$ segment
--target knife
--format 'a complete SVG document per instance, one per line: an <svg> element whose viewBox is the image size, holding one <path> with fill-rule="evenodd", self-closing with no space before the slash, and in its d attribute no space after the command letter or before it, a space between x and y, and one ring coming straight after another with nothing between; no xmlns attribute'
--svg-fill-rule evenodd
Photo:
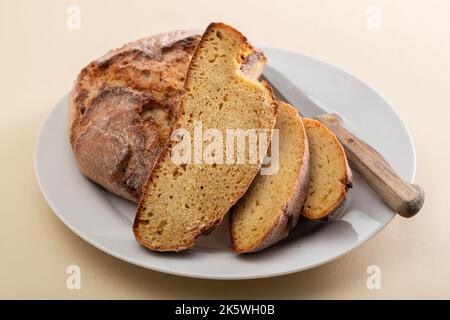
<svg viewBox="0 0 450 320"><path fill-rule="evenodd" d="M327 113L305 94L294 84L282 74L276 70L270 67L266 67L263 74L259 79L266 81L272 88L275 98L281 101L288 103L301 109L300 115L314 118L323 124L334 133L343 146L351 168L358 172L364 180L381 198L390 208L401 216L407 218L411 217L418 213L422 207L424 202L424 191L420 186L409 183L400 178L394 170L382 156L379 152L347 130L343 127L343 122L339 115L332 113Z"/></svg>

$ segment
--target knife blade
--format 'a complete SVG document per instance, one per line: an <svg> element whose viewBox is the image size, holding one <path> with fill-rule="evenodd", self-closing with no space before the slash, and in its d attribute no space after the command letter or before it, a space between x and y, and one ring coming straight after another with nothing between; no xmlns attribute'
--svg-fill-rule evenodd
<svg viewBox="0 0 450 320"><path fill-rule="evenodd" d="M281 73L270 66L266 66L264 72L260 77L260 80L264 80L272 87L274 95L276 99L290 104L295 107L300 108L299 112L301 116L313 118L314 117L328 112L315 103L293 83Z"/></svg>

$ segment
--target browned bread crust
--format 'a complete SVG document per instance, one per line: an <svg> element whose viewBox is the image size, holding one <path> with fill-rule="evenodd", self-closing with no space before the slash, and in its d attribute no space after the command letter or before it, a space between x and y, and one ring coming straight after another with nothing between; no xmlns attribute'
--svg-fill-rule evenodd
<svg viewBox="0 0 450 320"><path fill-rule="evenodd" d="M71 145L80 169L87 177L114 193L137 203L141 193L142 186L168 139L173 125L178 117L178 107L183 85L192 55L201 37L196 31L174 31L144 38L130 43L118 49L111 51L102 57L92 62L81 71L69 96L68 117L68 127ZM250 47L244 58L243 71L253 77L258 77L265 62L264 54Z"/></svg>

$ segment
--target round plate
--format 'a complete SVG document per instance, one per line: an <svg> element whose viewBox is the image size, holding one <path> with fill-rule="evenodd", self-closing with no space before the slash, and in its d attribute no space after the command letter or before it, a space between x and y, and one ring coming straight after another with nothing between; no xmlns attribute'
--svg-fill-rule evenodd
<svg viewBox="0 0 450 320"><path fill-rule="evenodd" d="M36 172L39 185L47 201L54 212L73 232L99 249L128 262L157 271L192 277L218 279L243 279L269 277L305 270L333 260L366 242L390 222L395 215L355 173L354 186L345 216L340 220L319 227L302 220L286 240L262 252L248 255L237 255L231 251L228 233L228 219L210 235L199 238L195 247L181 253L159 253L148 251L135 241L132 230L132 225L136 208L135 204L119 198L86 179L78 169L69 145L66 128L67 97L64 97L49 115L42 129L38 140L36 154ZM415 156L412 141L404 124L393 108L375 91L351 75L325 63L305 56L271 48L264 48L269 65L282 73L326 109L338 113L344 118L346 127L379 151L404 180L412 182L415 174Z"/></svg>

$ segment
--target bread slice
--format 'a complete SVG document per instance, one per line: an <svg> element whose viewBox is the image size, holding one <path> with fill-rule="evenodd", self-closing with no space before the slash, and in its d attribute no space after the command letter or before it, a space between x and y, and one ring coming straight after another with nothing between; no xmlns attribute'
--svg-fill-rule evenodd
<svg viewBox="0 0 450 320"><path fill-rule="evenodd" d="M349 189L352 187L352 176L343 147L333 133L317 120L304 118L303 120L308 138L310 151L310 163L311 169L309 186L303 211L303 215L310 220L323 221L330 221L339 217L348 194Z"/></svg>
<svg viewBox="0 0 450 320"><path fill-rule="evenodd" d="M153 169L143 190L133 228L137 241L151 250L164 251L181 251L194 245L195 238L210 231L219 224L232 205L245 193L261 166L260 157L253 163L247 161L243 164L214 163L210 164L200 161L196 163L176 164L171 157L177 149L176 142L171 139ZM264 129L267 133L265 152L274 127L278 106L268 85L246 77L240 69L244 54L251 48L243 35L232 27L219 23L212 23L205 31L191 61L185 84L180 106L180 115L175 127L186 130L193 137L195 124L201 122L203 132L208 129L217 129L224 137L226 129ZM203 141L203 151L207 143ZM251 156L247 152L246 161Z"/></svg>
<svg viewBox="0 0 450 320"><path fill-rule="evenodd" d="M286 237L291 229L295 226L300 215L306 194L309 178L309 154L308 141L302 120L295 108L279 101L280 108L277 118L275 128L279 130L279 171L272 175L258 175L245 195L232 210L230 224L232 245L234 250L239 253L254 252L259 251L272 245Z"/></svg>

